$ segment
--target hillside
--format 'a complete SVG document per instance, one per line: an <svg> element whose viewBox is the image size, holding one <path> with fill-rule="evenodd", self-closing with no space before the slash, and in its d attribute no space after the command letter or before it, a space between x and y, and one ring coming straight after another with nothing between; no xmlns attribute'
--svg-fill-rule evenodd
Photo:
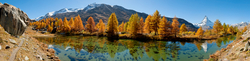
<svg viewBox="0 0 250 61"><path fill-rule="evenodd" d="M68 8L70 9L64 8L60 10L47 13L45 16L42 16L35 19L38 20L44 18L53 17L62 18L67 17L68 21L71 17L74 17L78 15L80 15L82 20L83 20L83 24L86 24L86 22L88 18L88 17L92 16L94 19L95 23L98 23L99 19L103 19L104 23L107 23L109 17L111 13L115 12L119 23L125 22L129 21L130 16L135 13L138 13L139 16L144 18L144 19L149 15L145 13L138 12L134 10L127 9L121 6L115 5L113 6L105 4L98 4L92 3L94 4L89 4L88 6L83 9L83 8L76 9ZM180 25L184 23L185 23L188 29L194 31L198 29L191 23L190 23L183 19L179 18L178 20L180 23ZM172 21L173 18L166 17L168 21L169 21L173 22Z"/></svg>

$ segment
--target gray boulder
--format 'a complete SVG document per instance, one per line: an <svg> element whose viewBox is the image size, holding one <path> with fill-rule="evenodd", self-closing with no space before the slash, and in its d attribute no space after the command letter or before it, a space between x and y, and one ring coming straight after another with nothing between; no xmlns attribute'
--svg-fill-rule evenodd
<svg viewBox="0 0 250 61"><path fill-rule="evenodd" d="M30 20L26 13L25 13L18 8L15 7L15 6L7 4L8 3L1 4L0 2L0 24L5 30L6 31L13 36L17 36L15 37L21 36L24 32L26 28L28 23Z"/></svg>

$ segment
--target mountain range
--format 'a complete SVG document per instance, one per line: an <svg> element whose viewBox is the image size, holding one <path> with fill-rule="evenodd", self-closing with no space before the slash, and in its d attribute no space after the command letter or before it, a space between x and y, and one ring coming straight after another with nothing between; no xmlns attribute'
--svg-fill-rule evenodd
<svg viewBox="0 0 250 61"><path fill-rule="evenodd" d="M68 20L72 17L74 17L78 15L80 15L81 18L83 22L83 24L87 24L86 23L87 20L90 16L94 18L95 23L98 23L99 19L102 19L105 24L107 24L108 20L109 17L111 13L115 12L116 16L118 20L119 24L123 22L128 22L131 15L136 13L145 20L145 19L148 15L148 14L135 11L136 10L127 9L121 6L115 5L112 6L107 4L100 4L92 3L94 4L89 4L87 7L83 8L74 8L76 9L70 8L64 8L57 11L54 11L50 12L43 16L41 16L37 18L35 18L35 20L39 20L50 17L57 18L55 17L60 18L64 18L65 16ZM199 28L195 27L192 23L190 23L184 19L180 18L178 18L178 20L180 24L179 26L184 23L185 23L186 27L187 25L188 30L193 31L195 31ZM172 22L172 19L174 18L166 17L168 21Z"/></svg>
<svg viewBox="0 0 250 61"><path fill-rule="evenodd" d="M212 29L213 29L214 22L213 24L213 22L209 20L207 16L205 16L203 20L201 21L203 22L198 23L194 23L193 25L198 28L201 26L203 30L209 29L207 30Z"/></svg>

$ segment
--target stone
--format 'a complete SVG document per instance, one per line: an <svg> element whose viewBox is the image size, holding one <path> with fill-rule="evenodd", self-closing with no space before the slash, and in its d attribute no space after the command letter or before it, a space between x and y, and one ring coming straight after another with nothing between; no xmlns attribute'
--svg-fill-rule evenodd
<svg viewBox="0 0 250 61"><path fill-rule="evenodd" d="M250 44L249 41L245 44L244 50L242 51L247 51Z"/></svg>
<svg viewBox="0 0 250 61"><path fill-rule="evenodd" d="M53 53L55 53L54 49L48 49L48 52Z"/></svg>
<svg viewBox="0 0 250 61"><path fill-rule="evenodd" d="M2 48L0 44L0 46L0 51Z"/></svg>
<svg viewBox="0 0 250 61"><path fill-rule="evenodd" d="M26 56L25 59L26 61L30 59Z"/></svg>
<svg viewBox="0 0 250 61"><path fill-rule="evenodd" d="M9 39L10 43L16 44L17 42L15 40L11 39Z"/></svg>
<svg viewBox="0 0 250 61"><path fill-rule="evenodd" d="M2 4L4 5L0 4L0 24L5 30L6 31L13 36L19 37L20 36L23 34L26 28L28 23L29 23L30 20L26 13L22 11L18 8L17 8L14 6L6 3Z"/></svg>
<svg viewBox="0 0 250 61"><path fill-rule="evenodd" d="M11 47L7 45L6 45L5 49L9 49Z"/></svg>

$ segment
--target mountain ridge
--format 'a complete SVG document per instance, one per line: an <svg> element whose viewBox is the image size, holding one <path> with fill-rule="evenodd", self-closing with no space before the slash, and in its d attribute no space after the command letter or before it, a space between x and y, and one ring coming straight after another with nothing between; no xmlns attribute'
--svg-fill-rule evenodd
<svg viewBox="0 0 250 61"><path fill-rule="evenodd" d="M89 10L85 10L86 6L83 10L79 10L75 12L72 12L58 13L51 16L47 16L41 17L39 18L44 18L53 17L62 18L66 17L68 20L72 17L74 17L78 15L80 15L84 25L85 24L87 20L89 16L93 17L95 22L98 23L99 19L102 19L105 24L107 24L108 19L111 13L115 12L116 15L118 20L119 24L123 22L128 22L131 15L136 13L145 20L148 15L148 14L140 12L134 11L136 10L128 9L127 9L121 6L117 5L113 5L113 6L107 4L103 4L91 5L91 4L86 7L90 6L94 6L94 8L90 8ZM188 22L185 20L181 18L178 18L178 20L180 23L180 25L179 26L184 23L185 23L188 29L189 30L194 31L198 30L197 29L193 24ZM172 22L172 20L173 18L166 17L168 21ZM96 4L95 2L94 4Z"/></svg>

